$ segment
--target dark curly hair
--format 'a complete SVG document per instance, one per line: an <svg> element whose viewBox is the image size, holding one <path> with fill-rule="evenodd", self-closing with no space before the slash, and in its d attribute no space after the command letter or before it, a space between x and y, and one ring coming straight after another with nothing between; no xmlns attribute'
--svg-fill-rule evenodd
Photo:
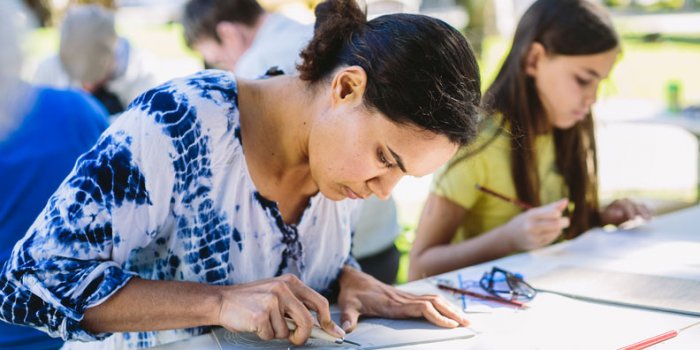
<svg viewBox="0 0 700 350"><path fill-rule="evenodd" d="M368 81L364 97L365 105L382 113L395 123L415 125L421 129L445 136L455 144L464 145L472 141L476 133L476 119L480 97L480 76L476 60L470 46L462 34L442 21L428 16L405 14L389 14L367 21L365 15L354 0L330 0L317 5L314 37L301 54L303 61L298 67L301 79L313 84L329 77L336 68L344 66L359 66L366 72Z"/></svg>

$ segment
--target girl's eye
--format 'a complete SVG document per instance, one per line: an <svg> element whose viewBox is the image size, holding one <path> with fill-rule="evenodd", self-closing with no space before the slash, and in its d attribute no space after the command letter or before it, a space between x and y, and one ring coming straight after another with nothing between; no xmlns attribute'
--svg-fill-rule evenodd
<svg viewBox="0 0 700 350"><path fill-rule="evenodd" d="M584 79L577 76L575 77L577 84L578 84L583 87L584 87L590 84L591 82L591 80Z"/></svg>
<svg viewBox="0 0 700 350"><path fill-rule="evenodd" d="M394 166L392 163L390 163L384 154L381 150L378 150L378 156L379 160L385 167L390 168Z"/></svg>

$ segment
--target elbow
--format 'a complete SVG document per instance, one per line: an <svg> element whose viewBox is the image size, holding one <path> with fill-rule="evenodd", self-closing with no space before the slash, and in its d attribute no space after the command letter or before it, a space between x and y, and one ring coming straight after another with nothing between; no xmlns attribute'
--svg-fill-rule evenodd
<svg viewBox="0 0 700 350"><path fill-rule="evenodd" d="M85 310L84 316L80 323L80 327L86 331L95 334L103 333L108 331L108 330L100 327L101 324L105 324L104 322L100 322L99 317L99 311L93 307Z"/></svg>

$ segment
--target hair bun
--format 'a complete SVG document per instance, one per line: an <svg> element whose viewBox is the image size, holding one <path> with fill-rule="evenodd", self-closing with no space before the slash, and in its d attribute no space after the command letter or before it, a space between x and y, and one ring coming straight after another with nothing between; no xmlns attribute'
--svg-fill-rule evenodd
<svg viewBox="0 0 700 350"><path fill-rule="evenodd" d="M339 34L347 34L359 29L367 22L366 15L360 8L355 0L328 0L321 3L316 7L315 12L316 19L315 28L317 30L322 27L330 27L338 31Z"/></svg>
<svg viewBox="0 0 700 350"><path fill-rule="evenodd" d="M303 80L315 81L326 74L336 66L336 59L345 42L349 41L353 34L362 30L367 22L365 13L359 7L355 0L328 0L319 4L315 10L316 18L314 36L307 48L302 51L300 55L304 62L297 67Z"/></svg>

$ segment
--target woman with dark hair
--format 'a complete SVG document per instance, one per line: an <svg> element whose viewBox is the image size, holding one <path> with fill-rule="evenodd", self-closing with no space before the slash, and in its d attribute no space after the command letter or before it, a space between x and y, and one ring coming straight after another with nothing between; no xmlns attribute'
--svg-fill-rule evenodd
<svg viewBox="0 0 700 350"><path fill-rule="evenodd" d="M646 207L628 200L619 200L599 209L594 130L590 108L595 101L599 83L608 76L620 52L619 39L608 15L602 7L587 0L538 0L526 11L518 25L510 52L494 82L484 95L483 107L486 117L480 122L480 135L471 146L461 151L436 177L417 229L417 236L411 253L410 278L415 279L444 272L544 246L561 237L570 239L594 226L621 223L638 215L649 218L651 214ZM486 188L534 207L524 211L513 204L478 189ZM568 206L574 209L567 218L563 213Z"/></svg>
<svg viewBox="0 0 700 350"><path fill-rule="evenodd" d="M262 339L287 338L294 344L304 344L311 332L314 310L322 328L339 337L355 327L360 314L397 318L423 317L440 326L455 327L468 323L462 314L438 296L416 296L385 285L356 269L351 255L350 199L387 196L402 175L422 176L435 171L476 135L476 112L480 98L478 66L464 37L444 22L426 16L401 14L383 16L368 22L353 0L332 0L318 5L316 34L304 52L299 76L274 76L261 80L243 80L221 71L207 71L170 82L142 94L79 161L16 248L0 276L1 316L5 321L32 326L67 340L98 341L92 348L145 348L202 333L214 325L238 332L256 332ZM322 294L338 298L342 329L332 322L327 300ZM290 332L284 318L291 317L298 327Z"/></svg>

